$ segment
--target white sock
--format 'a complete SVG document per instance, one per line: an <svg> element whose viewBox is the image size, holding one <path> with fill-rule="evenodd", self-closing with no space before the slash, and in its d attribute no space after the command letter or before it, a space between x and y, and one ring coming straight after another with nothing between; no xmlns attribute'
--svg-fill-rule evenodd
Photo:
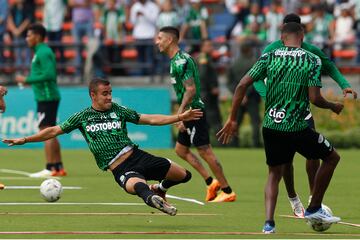
<svg viewBox="0 0 360 240"><path fill-rule="evenodd" d="M163 192L167 192L168 189L163 187L162 182L161 184L160 182L159 187Z"/></svg>

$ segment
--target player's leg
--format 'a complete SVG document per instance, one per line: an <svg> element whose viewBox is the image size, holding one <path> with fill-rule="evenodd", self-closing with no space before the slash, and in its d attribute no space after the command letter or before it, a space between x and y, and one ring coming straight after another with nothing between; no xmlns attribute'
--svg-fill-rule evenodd
<svg viewBox="0 0 360 240"><path fill-rule="evenodd" d="M135 194L141 198L148 206L159 209L161 211L173 216L175 215L177 210L169 204L162 198L154 193L149 187L147 183L145 173L147 167L142 165L148 158L145 157L149 156L144 152L140 150L135 149L131 155L123 162L119 165L115 167L112 171L115 180L121 188L123 188L127 193L131 194Z"/></svg>
<svg viewBox="0 0 360 240"><path fill-rule="evenodd" d="M316 174L314 183L313 194L311 201L308 208L306 209L305 216L309 221L319 221L332 223L340 221L340 218L334 217L322 210L321 205L324 195L328 186L330 182L335 169L340 159L340 157L336 151L327 139L324 136L309 128L302 133L298 135L297 151L308 159L322 159L323 161L321 165Z"/></svg>
<svg viewBox="0 0 360 240"><path fill-rule="evenodd" d="M214 202L231 202L236 200L236 195L235 193L229 185L224 173L223 168L220 162L214 153L210 144L206 144L208 145L198 146L196 147L201 158L205 160L219 183L220 184L216 184L216 188L212 190L208 187L208 193L212 192L212 194L217 192L217 190L222 190L213 200L209 200L209 201Z"/></svg>
<svg viewBox="0 0 360 240"><path fill-rule="evenodd" d="M191 142L197 149L198 152L202 159L204 159L217 179L216 181L215 179L208 185L207 192L206 201L219 202L231 202L236 200L236 195L232 189L229 185L224 173L222 166L220 162L215 155L212 148L210 144L209 133L205 115L202 118L194 122L190 132L192 133ZM221 189L220 195L216 192Z"/></svg>
<svg viewBox="0 0 360 240"><path fill-rule="evenodd" d="M56 137L48 140L44 142L44 147L46 162L46 168L39 172L31 174L30 177L40 177L61 176L65 176L66 174L65 170L64 170L61 158L60 146L59 142ZM57 108L58 110L59 101L46 101L44 102L38 102L37 110L38 114L39 124L39 130L42 130L48 127L55 126L56 124Z"/></svg>
<svg viewBox="0 0 360 240"><path fill-rule="evenodd" d="M166 161L170 161L170 167L166 174L165 179L161 180L161 182L157 184L154 184L150 185L150 189L156 194L160 196L164 199L166 200L166 192L172 187L179 184L188 182L191 178L192 177L191 172L190 172L184 168L174 162L169 160L164 160ZM160 158L156 161L160 161L163 159L161 158Z"/></svg>
<svg viewBox="0 0 360 240"><path fill-rule="evenodd" d="M275 232L275 227L274 214L277 200L279 185L280 180L281 180L283 168L282 165L278 165L280 166L275 166L273 167L269 166L268 169L268 177L267 182L265 188L265 213L266 219L265 224L263 230L264 233L271 233Z"/></svg>
<svg viewBox="0 0 360 240"><path fill-rule="evenodd" d="M264 233L275 233L275 224L274 215L278 193L278 186L282 176L286 172L284 171L289 171L289 168L285 168L284 166L292 163L293 158L295 153L295 150L292 143L291 134L273 130L267 128L263 128L263 137L266 156L266 162L268 166L269 170L268 178L265 189L265 209L266 219L265 224L263 230Z"/></svg>
<svg viewBox="0 0 360 240"><path fill-rule="evenodd" d="M293 214L298 217L303 217L304 215L304 208L302 203L300 199L295 190L294 181L294 170L292 162L284 165L284 169L283 176L284 182L287 192L289 201L292 208Z"/></svg>

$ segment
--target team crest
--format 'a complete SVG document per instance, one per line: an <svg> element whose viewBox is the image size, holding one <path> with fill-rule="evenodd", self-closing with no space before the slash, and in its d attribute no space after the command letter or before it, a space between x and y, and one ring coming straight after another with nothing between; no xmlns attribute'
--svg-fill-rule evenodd
<svg viewBox="0 0 360 240"><path fill-rule="evenodd" d="M117 118L117 116L115 112L111 112L110 115L111 118L113 119Z"/></svg>

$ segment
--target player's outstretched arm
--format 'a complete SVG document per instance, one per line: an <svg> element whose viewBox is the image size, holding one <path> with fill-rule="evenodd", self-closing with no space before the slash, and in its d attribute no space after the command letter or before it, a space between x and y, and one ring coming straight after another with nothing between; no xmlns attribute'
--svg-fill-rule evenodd
<svg viewBox="0 0 360 240"><path fill-rule="evenodd" d="M191 109L190 107L190 109L182 113L177 114L173 115L152 114L141 114L139 121L139 124L156 125L165 125L170 124L181 121L187 121L196 120L200 119L203 115L203 112L199 109Z"/></svg>
<svg viewBox="0 0 360 240"><path fill-rule="evenodd" d="M340 103L330 102L325 99L321 94L320 89L319 87L309 87L309 98L311 103L320 108L329 109L335 113L338 114L341 112L344 106L344 105Z"/></svg>
<svg viewBox="0 0 360 240"><path fill-rule="evenodd" d="M29 142L40 142L45 141L49 139L53 138L59 135L64 133L60 127L59 126L56 126L52 127L46 128L37 133L33 135L21 138L13 139L4 139L3 142L8 144L8 146L18 145L22 145Z"/></svg>
<svg viewBox="0 0 360 240"><path fill-rule="evenodd" d="M248 75L245 75L240 81L236 87L232 102L231 112L224 126L216 135L218 138L218 140L224 144L226 144L230 142L233 136L233 135L237 133L238 128L236 120L237 113L243 99L246 93L247 88L253 83L253 79Z"/></svg>

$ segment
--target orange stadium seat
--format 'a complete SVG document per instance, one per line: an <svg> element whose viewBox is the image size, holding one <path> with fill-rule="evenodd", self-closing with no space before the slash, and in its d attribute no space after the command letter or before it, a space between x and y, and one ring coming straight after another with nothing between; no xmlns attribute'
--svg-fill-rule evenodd
<svg viewBox="0 0 360 240"><path fill-rule="evenodd" d="M356 57L357 53L358 52L354 49L346 49L344 50L334 50L333 52L333 56L336 58L351 59L355 57Z"/></svg>
<svg viewBox="0 0 360 240"><path fill-rule="evenodd" d="M64 22L63 25L63 31L70 31L73 27L73 23L71 22Z"/></svg>
<svg viewBox="0 0 360 240"><path fill-rule="evenodd" d="M40 10L36 10L35 13L35 18L38 20L42 20L43 18L43 11L41 8Z"/></svg>
<svg viewBox="0 0 360 240"><path fill-rule="evenodd" d="M65 50L64 53L64 57L70 59L77 57L76 56L76 51L74 50Z"/></svg>
<svg viewBox="0 0 360 240"><path fill-rule="evenodd" d="M73 44L74 42L73 36L71 35L66 35L62 37L62 42L66 44Z"/></svg>
<svg viewBox="0 0 360 240"><path fill-rule="evenodd" d="M127 59L136 59L138 55L138 53L136 49L124 49L123 51L122 49L121 56L122 58Z"/></svg>
<svg viewBox="0 0 360 240"><path fill-rule="evenodd" d="M35 0L35 4L39 6L45 5L44 4L44 0Z"/></svg>
<svg viewBox="0 0 360 240"><path fill-rule="evenodd" d="M65 71L68 73L72 74L76 72L76 68L72 66L67 66L69 67L66 67Z"/></svg>

